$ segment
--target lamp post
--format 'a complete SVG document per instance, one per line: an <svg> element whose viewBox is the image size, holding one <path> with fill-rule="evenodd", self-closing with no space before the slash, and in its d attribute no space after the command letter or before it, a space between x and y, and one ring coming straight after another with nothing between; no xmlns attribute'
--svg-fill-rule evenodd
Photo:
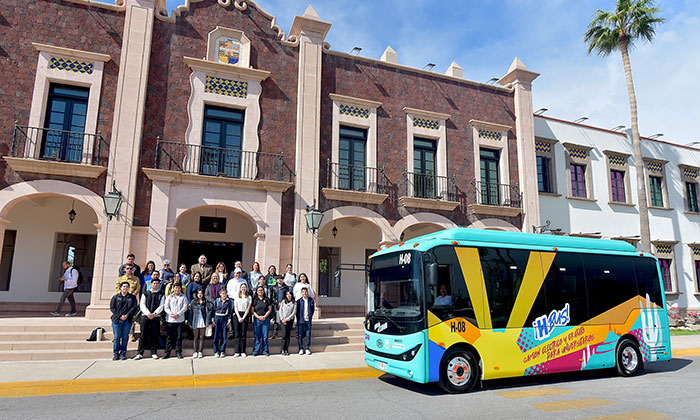
<svg viewBox="0 0 700 420"><path fill-rule="evenodd" d="M106 214L109 218L110 221L114 216L118 216L119 211L123 201L122 192L116 189L116 181L113 181L112 191L111 191L103 196L104 205Z"/></svg>
<svg viewBox="0 0 700 420"><path fill-rule="evenodd" d="M316 208L316 200L314 199L312 206L306 206L306 213L305 217L307 226L307 230L311 230L312 234L316 234L316 233L320 226L323 218L323 214Z"/></svg>

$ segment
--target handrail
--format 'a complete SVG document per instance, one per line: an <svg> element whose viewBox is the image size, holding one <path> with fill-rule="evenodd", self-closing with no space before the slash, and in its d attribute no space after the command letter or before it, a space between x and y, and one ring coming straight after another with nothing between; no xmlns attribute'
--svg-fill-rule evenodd
<svg viewBox="0 0 700 420"><path fill-rule="evenodd" d="M9 156L21 158L32 158L44 160L102 166L106 166L108 157L101 154L108 149L107 143L99 132L95 134L57 129L21 125L14 123L13 137Z"/></svg>

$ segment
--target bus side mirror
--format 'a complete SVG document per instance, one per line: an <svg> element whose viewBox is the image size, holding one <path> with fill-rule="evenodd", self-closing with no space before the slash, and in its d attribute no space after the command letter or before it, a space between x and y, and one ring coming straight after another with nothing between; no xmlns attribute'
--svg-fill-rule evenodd
<svg viewBox="0 0 700 420"><path fill-rule="evenodd" d="M427 285L431 287L437 285L438 283L438 264L436 263L432 263L427 266Z"/></svg>

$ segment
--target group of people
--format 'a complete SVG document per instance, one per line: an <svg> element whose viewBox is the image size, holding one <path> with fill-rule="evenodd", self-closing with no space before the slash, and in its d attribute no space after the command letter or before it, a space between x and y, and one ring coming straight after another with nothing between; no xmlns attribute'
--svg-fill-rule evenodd
<svg viewBox="0 0 700 420"><path fill-rule="evenodd" d="M137 321L141 327L136 360L143 359L146 348L150 350L152 359L159 358L157 351L160 344L161 325L165 325L166 339L164 359L171 358L173 347L177 358L183 358L182 349L183 334L190 331L193 338L193 358L202 358L206 338L213 338L214 357L225 357L228 338L234 338L234 357L247 357L246 337L248 328L252 323L255 338L252 355L269 355L268 336L272 324L272 339L279 334L282 340L281 354L288 355L292 329L296 323L299 353L310 355L311 326L314 312L316 295L305 273L295 275L291 264L287 264L285 274L278 274L275 265L268 266L267 274L261 273L259 262L254 262L249 273L244 270L240 261L235 262L233 272L228 273L226 264L220 261L215 268L208 264L206 256L202 254L188 272L186 264L180 264L178 271L174 273L168 260L163 260L163 266L159 271L153 261L148 261L143 272L134 261L136 256L129 254L124 264L120 267L114 295L110 303L112 326L114 334L113 360L125 360L128 339L135 341L134 326Z"/></svg>

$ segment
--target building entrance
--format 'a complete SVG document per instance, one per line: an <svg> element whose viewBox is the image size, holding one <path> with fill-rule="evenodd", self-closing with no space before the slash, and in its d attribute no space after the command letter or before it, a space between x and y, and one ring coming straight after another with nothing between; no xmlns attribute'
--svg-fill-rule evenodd
<svg viewBox="0 0 700 420"><path fill-rule="evenodd" d="M178 267L172 267L176 270L181 263L185 263L189 269L190 266L197 263L200 255L204 254L207 258L207 263L214 267L220 262L224 262L227 268L227 272L232 272L236 261L242 260L243 250L243 243L225 242L186 240L179 240L178 262L177 260Z"/></svg>

